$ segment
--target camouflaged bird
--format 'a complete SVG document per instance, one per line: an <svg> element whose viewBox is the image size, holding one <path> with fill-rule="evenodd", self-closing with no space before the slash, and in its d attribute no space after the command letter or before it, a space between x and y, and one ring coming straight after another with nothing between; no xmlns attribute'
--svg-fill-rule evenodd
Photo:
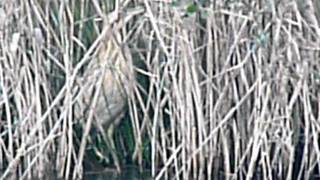
<svg viewBox="0 0 320 180"><path fill-rule="evenodd" d="M128 95L130 92L130 83L134 81L134 76L130 67L130 54L127 46L121 46L122 42L120 34L117 34L118 32L109 33L101 43L95 59L90 62L85 72L80 84L80 88L82 88L82 92L79 96L79 102L75 109L75 117L82 120L85 124L88 121L90 112L93 112L93 125L103 136L103 138L107 144L118 172L120 171L120 163L116 154L113 139L114 128L119 124L124 115L128 99ZM102 158L105 156L100 153Z"/></svg>
<svg viewBox="0 0 320 180"><path fill-rule="evenodd" d="M135 16L144 13L144 7L134 7L136 8L120 12L120 8L116 8L114 12L109 13L105 19L104 17L104 26L107 31L102 32L106 32L98 48L96 55L89 64L80 83L80 91L77 105L74 109L76 118L81 120L88 125L93 118L93 124L101 133L105 141L110 149L113 160L118 172L120 172L120 163L118 159L113 140L113 135L114 129L120 122L124 115L128 100L128 97L132 91L133 83L135 79L130 51L125 40L125 34L126 23L130 21Z"/></svg>

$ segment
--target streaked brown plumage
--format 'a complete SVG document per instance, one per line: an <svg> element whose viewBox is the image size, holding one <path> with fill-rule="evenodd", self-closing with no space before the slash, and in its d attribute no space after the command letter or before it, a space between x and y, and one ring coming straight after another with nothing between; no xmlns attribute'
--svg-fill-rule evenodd
<svg viewBox="0 0 320 180"><path fill-rule="evenodd" d="M120 164L117 157L113 140L113 135L114 127L118 125L123 116L129 95L132 89L132 83L134 82L135 78L131 65L132 61L128 46L126 46L126 42L122 39L120 34L125 35L123 30L126 28L126 24L133 17L144 12L144 7L136 7L131 10L120 12L119 4L117 4L114 12L109 13L106 18L104 18L106 28L110 30L106 34L104 40L102 41L97 54L96 59L92 60L85 72L84 76L80 82L80 87L81 91L78 105L74 109L75 118L84 120L82 121L88 125L91 119L94 125L102 134L104 139L109 145L113 159L118 171L120 171ZM85 134L88 134L88 128L86 128ZM124 8L129 1L126 3L122 4ZM81 144L85 145L85 141Z"/></svg>
<svg viewBox="0 0 320 180"><path fill-rule="evenodd" d="M110 151L118 171L120 171L120 167L118 159L115 152L115 148L113 140L113 135L114 127L118 125L124 114L130 88L131 79L135 76L131 72L128 60L128 52L125 57L124 53L129 51L124 47L120 48L117 43L121 42L121 38L109 34L101 44L96 59L92 60L85 72L82 83L83 85L83 92L80 99L80 108L75 108L75 114L85 121L87 121L89 112L93 110L93 125L102 133L105 140L109 145ZM94 97L97 92L96 102L94 102Z"/></svg>
<svg viewBox="0 0 320 180"><path fill-rule="evenodd" d="M103 77L102 82L102 86L100 94L98 99L96 108L95 113L95 119L104 126L105 129L109 127L123 112L127 102L127 96L129 85L130 71L127 60L123 57L122 51L116 44L115 40L112 38L103 44L99 52L97 65L100 72Z"/></svg>

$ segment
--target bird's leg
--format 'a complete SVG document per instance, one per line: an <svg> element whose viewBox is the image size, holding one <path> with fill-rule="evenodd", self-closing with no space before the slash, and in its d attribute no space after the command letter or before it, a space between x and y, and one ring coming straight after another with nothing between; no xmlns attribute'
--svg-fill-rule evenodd
<svg viewBox="0 0 320 180"><path fill-rule="evenodd" d="M111 154L114 161L114 163L116 167L118 173L122 172L121 171L120 164L116 151L116 149L115 144L113 138L114 132L114 128L115 128L114 124L111 124L108 130L108 138L110 142Z"/></svg>
<svg viewBox="0 0 320 180"><path fill-rule="evenodd" d="M124 113L120 113L122 114L118 116L113 123L111 123L109 127L107 129L107 134L104 132L102 132L103 137L105 141L106 142L110 152L115 165L118 173L121 173L121 169L120 162L117 155L115 144L113 138L114 134L114 130L119 124L124 115Z"/></svg>
<svg viewBox="0 0 320 180"><path fill-rule="evenodd" d="M99 162L104 162L109 163L111 162L108 156L106 156L104 151L100 149L102 147L93 146L93 150L95 154L99 159L98 158ZM104 141L107 145L108 146L109 146L105 139L105 135L104 137L103 133L102 133L96 137L96 140L99 145L102 142L100 141Z"/></svg>
<svg viewBox="0 0 320 180"><path fill-rule="evenodd" d="M110 140L111 150L112 148L111 153L114 160L114 162L118 172L120 173L121 171L120 162L117 155L116 150L115 144L113 140L114 133L114 129L119 125L122 118L123 118L125 114L123 111L115 120L115 122L111 124L109 129L108 131L108 135Z"/></svg>

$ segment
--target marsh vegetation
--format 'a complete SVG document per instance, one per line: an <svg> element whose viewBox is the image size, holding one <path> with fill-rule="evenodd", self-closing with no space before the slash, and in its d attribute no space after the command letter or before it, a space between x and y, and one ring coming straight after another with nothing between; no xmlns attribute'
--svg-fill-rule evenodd
<svg viewBox="0 0 320 180"><path fill-rule="evenodd" d="M0 171L0 179L15 178L45 178L49 175L67 179L80 178L97 169L116 171L121 171L121 167L132 166L139 172L146 170L156 179L309 179L319 177L320 169L320 25L320 4L318 0L217 0L213 1L199 0L69 0L1 0L0 5ZM121 108L115 113L98 114L102 111L95 103L82 102L99 102L100 92L107 92L118 85L113 75L111 79L103 80L101 73L92 68L98 62L111 69L103 69L103 73L116 74L127 79L119 84L125 86L114 91L125 95L118 101L113 102ZM101 118L111 119L106 126ZM108 93L105 98L116 97ZM100 60L101 49L105 52ZM109 48L102 47L111 42ZM100 88L104 81L108 84Z"/></svg>

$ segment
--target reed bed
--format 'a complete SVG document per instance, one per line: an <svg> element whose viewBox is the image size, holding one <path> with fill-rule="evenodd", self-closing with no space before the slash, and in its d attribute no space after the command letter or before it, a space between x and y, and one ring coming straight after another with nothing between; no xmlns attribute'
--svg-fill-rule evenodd
<svg viewBox="0 0 320 180"><path fill-rule="evenodd" d="M91 147L117 152L120 160L110 160L107 166L126 163L120 159L128 158L142 170L151 169L154 179L308 179L320 177L320 149L319 145L320 119L320 4L318 0L236 0L232 1L150 0L125 0L113 1L83 0L79 1L1 0L0 5L0 135L0 179L14 178L29 179L36 177L56 176L63 178L81 178L86 171L84 164L86 157L97 158L88 155ZM89 63L94 61L99 45L104 38L112 37L116 33L122 33L123 39L117 46L126 56L129 64L135 75L130 86L132 91L128 95L128 110L113 138L117 145L115 149L94 142L91 132L93 128L92 119L77 119L74 110L87 87L79 82ZM102 23L107 18L107 24Z"/></svg>

